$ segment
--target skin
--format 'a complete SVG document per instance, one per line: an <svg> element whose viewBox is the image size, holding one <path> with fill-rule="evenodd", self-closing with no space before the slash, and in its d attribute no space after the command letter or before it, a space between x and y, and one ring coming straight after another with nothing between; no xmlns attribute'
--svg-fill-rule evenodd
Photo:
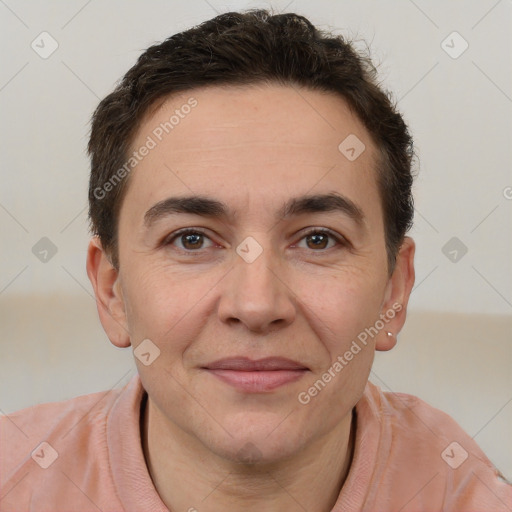
<svg viewBox="0 0 512 512"><path fill-rule="evenodd" d="M149 397L142 427L143 448L151 476L164 503L172 510L300 510L324 512L332 509L349 470L353 449L352 410L363 394L376 350L391 350L406 319L407 304L414 281L414 241L405 237L392 276L388 274L382 209L375 174L376 148L365 128L341 98L333 94L279 85L201 88L169 98L148 113L133 142L133 149L139 148L156 127L193 96L199 103L135 168L119 216L119 272L114 269L96 236L90 242L86 267L96 295L100 319L111 342L118 347L136 347L147 338L160 349L160 354L148 367L135 358L140 377ZM244 355L253 359L279 355L300 362L309 369L300 379L264 393L243 393L200 368L223 357ZM168 196L202 194L226 203L238 215L221 220L189 214L170 215L157 221L148 232L144 227L144 214L151 206ZM290 197L335 191L352 200L365 214L362 227L343 212L313 212L283 220L275 217L277 211ZM307 391L364 330L397 303L403 308L306 406L297 400L299 392ZM350 134L356 134L367 148L355 161L349 161L337 147ZM238 245L251 235L264 250L254 262L248 263L235 252ZM206 234L195 247L187 237L178 237L165 246L161 241L183 227L202 228ZM318 246L304 233L309 227L331 229L345 244L330 237ZM248 449L258 459L252 463L243 462Z"/></svg>

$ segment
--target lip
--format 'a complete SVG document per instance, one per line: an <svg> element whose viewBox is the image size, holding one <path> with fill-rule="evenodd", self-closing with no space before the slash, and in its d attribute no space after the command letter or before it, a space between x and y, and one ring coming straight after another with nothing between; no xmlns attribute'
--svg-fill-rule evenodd
<svg viewBox="0 0 512 512"><path fill-rule="evenodd" d="M303 365L297 362L286 358L278 357L269 357L256 360L252 360L246 357L232 357L218 360L201 368L215 377L243 392L252 393L259 393L268 392L287 384L298 380L304 376L309 369Z"/></svg>

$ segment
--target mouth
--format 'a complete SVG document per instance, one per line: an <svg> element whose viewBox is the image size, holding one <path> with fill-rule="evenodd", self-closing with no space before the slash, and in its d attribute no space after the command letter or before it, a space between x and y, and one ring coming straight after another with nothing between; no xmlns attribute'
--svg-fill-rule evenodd
<svg viewBox="0 0 512 512"><path fill-rule="evenodd" d="M295 361L286 358L276 357L272 357L256 360L252 360L245 357L234 357L230 358L221 359L202 367L208 373L240 391L248 393L262 393L271 391L277 388L296 381L302 378L310 369Z"/></svg>

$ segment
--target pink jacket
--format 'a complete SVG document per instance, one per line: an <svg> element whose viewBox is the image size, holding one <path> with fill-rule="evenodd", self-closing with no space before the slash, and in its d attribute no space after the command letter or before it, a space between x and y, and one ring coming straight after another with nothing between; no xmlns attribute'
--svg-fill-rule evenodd
<svg viewBox="0 0 512 512"><path fill-rule="evenodd" d="M124 388L81 396L65 401L37 405L0 417L0 511L5 512L122 512L153 512L168 511L155 489L146 466L141 445L139 417L141 400L145 393L137 373ZM411 395L385 392L369 382L361 399L356 406L357 424L354 458L347 478L333 512L376 511L382 512L441 511L512 511L512 486L502 478L475 442L449 416Z"/></svg>

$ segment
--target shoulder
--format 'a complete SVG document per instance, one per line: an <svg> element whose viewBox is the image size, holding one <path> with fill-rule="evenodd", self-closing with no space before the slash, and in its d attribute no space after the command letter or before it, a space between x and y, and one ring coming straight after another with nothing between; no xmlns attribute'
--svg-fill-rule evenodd
<svg viewBox="0 0 512 512"><path fill-rule="evenodd" d="M25 445L27 441L57 433L63 438L74 429L78 432L90 431L99 426L120 393L121 389L112 389L78 396L62 401L42 403L0 416L0 423L4 440L9 438L9 443L3 443L1 449L11 453L15 452L18 446Z"/></svg>
<svg viewBox="0 0 512 512"><path fill-rule="evenodd" d="M379 445L380 485L392 486L395 494L401 486L404 496L411 494L411 506L426 506L437 499L444 510L508 510L512 508L512 485L501 475L478 445L451 416L415 396L404 393L385 392L369 381L364 395L373 416L380 425L381 441ZM415 486L418 494L411 493Z"/></svg>
<svg viewBox="0 0 512 512"><path fill-rule="evenodd" d="M100 413L111 402L121 390L106 390L78 396L62 401L48 402L24 408L5 415L0 416L0 424L5 428L14 433L17 431L22 435L26 430L30 434L42 433L57 426L69 423L72 424L74 419L78 421L83 413ZM102 401L104 402L102 408L94 407ZM111 400L104 400L109 394Z"/></svg>
<svg viewBox="0 0 512 512"><path fill-rule="evenodd" d="M5 505L12 501L21 504L18 500L33 499L43 486L60 488L62 484L59 479L72 475L78 480L94 465L98 471L103 471L108 465L108 451L106 425L111 410L128 384L121 389L117 388L78 396L63 401L49 402L28 407L0 417L0 472L2 493L0 499L6 498Z"/></svg>

